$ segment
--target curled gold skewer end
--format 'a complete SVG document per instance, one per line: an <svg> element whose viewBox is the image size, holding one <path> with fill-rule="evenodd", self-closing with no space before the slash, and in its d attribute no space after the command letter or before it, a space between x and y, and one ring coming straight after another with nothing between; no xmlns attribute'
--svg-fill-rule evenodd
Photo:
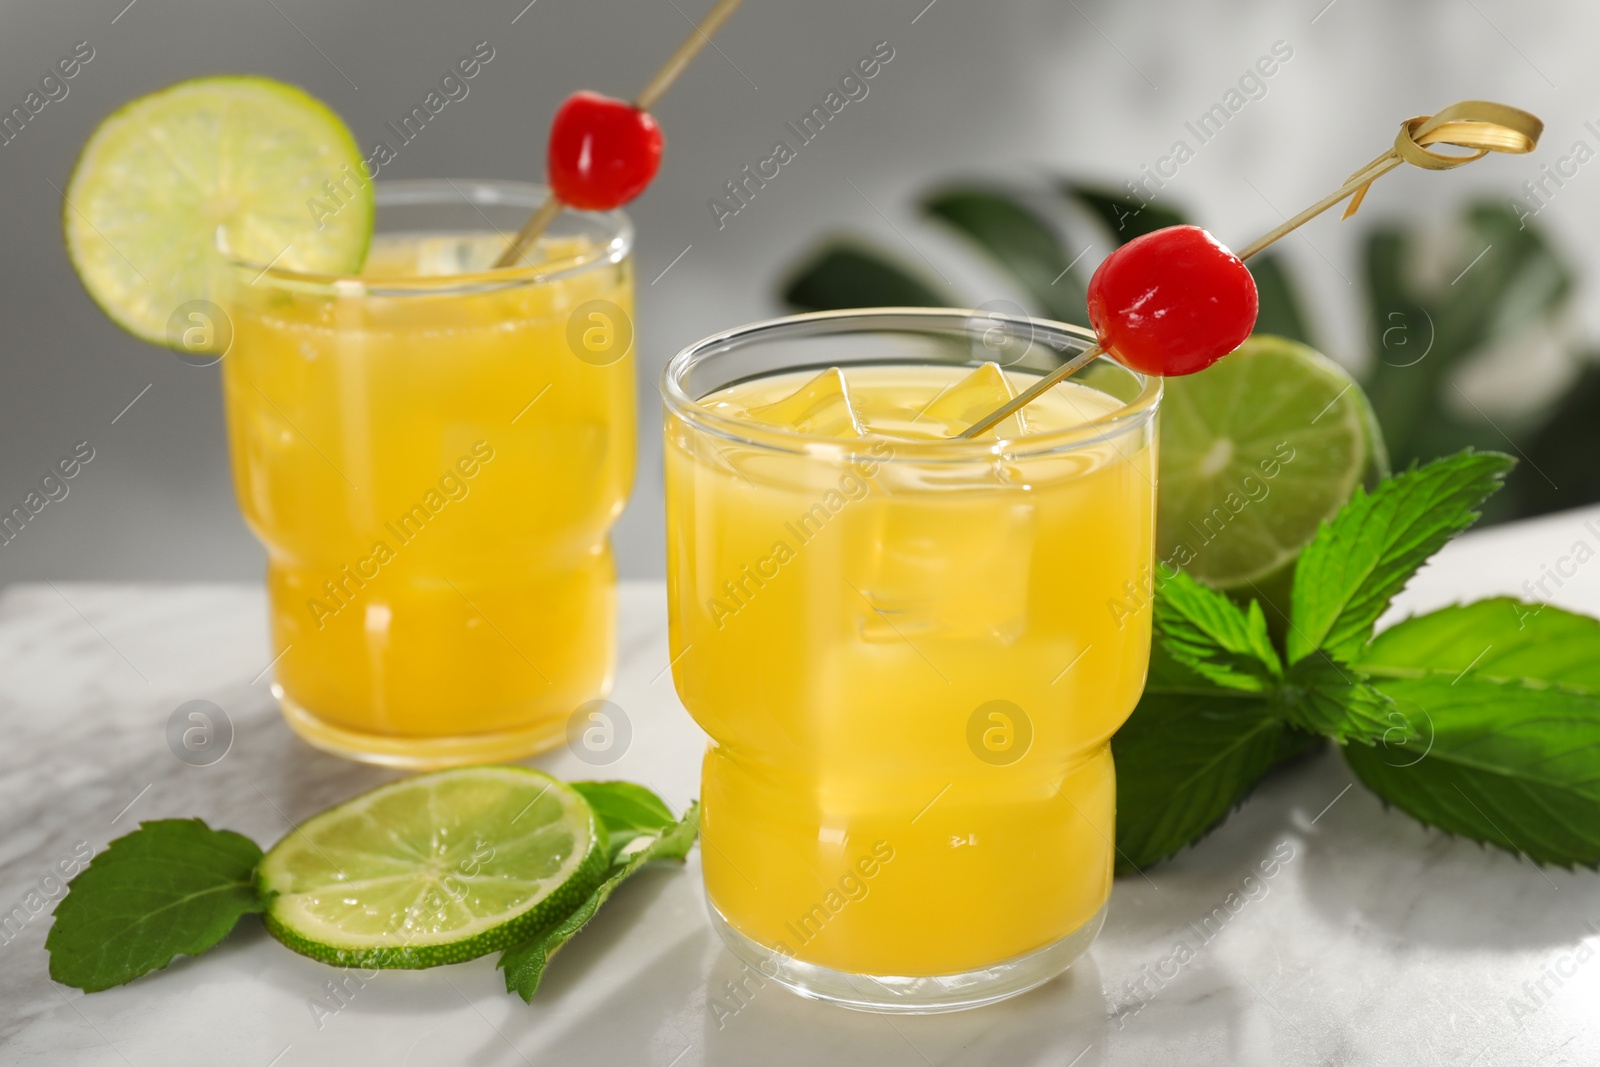
<svg viewBox="0 0 1600 1067"><path fill-rule="evenodd" d="M1491 152L1524 154L1534 150L1543 131L1543 122L1537 116L1512 106L1490 101L1467 100L1452 104L1432 115L1417 116L1403 121L1391 149L1351 176L1346 187L1366 177L1353 194L1342 216L1347 219L1358 210L1372 182L1401 162L1430 170L1448 170L1476 161ZM1468 150L1467 155L1454 155L1431 151L1429 145L1444 144Z"/></svg>

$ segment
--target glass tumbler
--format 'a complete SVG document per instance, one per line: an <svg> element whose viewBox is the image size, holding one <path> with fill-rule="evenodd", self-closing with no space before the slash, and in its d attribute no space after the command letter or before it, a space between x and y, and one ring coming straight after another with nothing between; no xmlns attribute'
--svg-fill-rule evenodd
<svg viewBox="0 0 1600 1067"><path fill-rule="evenodd" d="M614 665L615 579L608 532L624 505L633 475L636 429L630 224L623 214L562 212L543 239L539 263L495 270L492 260L547 192L524 183L457 180L377 183L377 234L362 275L301 275L266 264L230 262L222 290L233 334L222 375L234 484L244 519L267 551L276 694L292 727L316 746L358 759L412 768L508 760L557 744L575 707L607 693Z"/></svg>
<svg viewBox="0 0 1600 1067"><path fill-rule="evenodd" d="M711 738L702 769L702 862L711 919L736 956L800 994L869 1011L920 1013L971 1007L1016 994L1061 973L1091 943L1103 920L1113 872L1115 781L1109 740L1139 700L1151 647L1149 610L1126 611L1127 586L1149 582L1154 536L1157 414L1162 384L1101 357L1064 387L1084 417L1054 430L972 440L874 430L872 403L859 410L860 436L730 414L739 395L806 395L810 420L830 402L822 388L836 367L855 396L945 397L960 377L994 363L1021 385L1094 343L1085 330L1023 317L949 309L870 309L786 317L717 334L678 353L662 374L672 672L681 700Z"/></svg>

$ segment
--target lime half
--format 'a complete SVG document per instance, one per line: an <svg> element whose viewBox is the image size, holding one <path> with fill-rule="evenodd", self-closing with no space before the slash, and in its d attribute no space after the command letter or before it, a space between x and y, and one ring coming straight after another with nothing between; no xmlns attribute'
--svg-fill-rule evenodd
<svg viewBox="0 0 1600 1067"><path fill-rule="evenodd" d="M134 100L105 119L87 141L66 188L63 219L69 256L89 292L113 320L144 340L166 344L173 314L186 305L211 298L220 240L234 259L317 273L350 273L359 270L373 230L373 196L355 139L336 113L300 89L263 77L228 76L194 79Z"/></svg>
<svg viewBox="0 0 1600 1067"><path fill-rule="evenodd" d="M1339 365L1300 343L1260 334L1205 371L1166 380L1161 423L1158 558L1219 589L1263 595L1283 608L1294 562L1321 522L1331 518L1363 482L1370 485L1387 473L1387 460L1374 416L1362 390Z"/></svg>
<svg viewBox="0 0 1600 1067"><path fill-rule="evenodd" d="M266 855L257 871L262 891L273 895L264 919L271 934L297 952L337 965L388 968L421 968L471 959L516 943L569 914L599 883L606 867L605 835L588 803L566 784L536 771L514 767L477 767L451 770L406 779L365 793L318 815L293 830Z"/></svg>

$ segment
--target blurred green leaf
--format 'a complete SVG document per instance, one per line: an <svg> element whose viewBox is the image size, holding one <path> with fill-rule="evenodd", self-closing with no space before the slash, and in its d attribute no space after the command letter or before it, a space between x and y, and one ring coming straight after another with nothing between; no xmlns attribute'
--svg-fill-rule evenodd
<svg viewBox="0 0 1600 1067"><path fill-rule="evenodd" d="M1255 279L1259 296L1259 310L1254 332L1278 335L1316 347L1289 274L1281 258L1273 253L1264 253L1251 259L1248 267Z"/></svg>
<svg viewBox="0 0 1600 1067"><path fill-rule="evenodd" d="M1442 288L1439 305L1441 341L1467 352L1499 337L1512 336L1532 323L1545 318L1569 297L1573 285L1570 271L1536 229L1525 228L1515 212L1499 202L1474 204L1465 212L1463 247L1452 266L1451 282Z"/></svg>
<svg viewBox="0 0 1600 1067"><path fill-rule="evenodd" d="M883 253L856 243L837 241L819 249L792 272L782 291L783 300L802 311L882 306L946 306L957 302L932 283L925 281L912 270L900 265Z"/></svg>
<svg viewBox="0 0 1600 1067"><path fill-rule="evenodd" d="M1021 287L1039 312L1059 320L1079 324L1087 324L1083 284L1069 268L1071 259L1053 230L1051 223L1025 204L1021 198L1004 191L966 187L945 189L926 197L921 204L925 213L953 228Z"/></svg>
<svg viewBox="0 0 1600 1067"><path fill-rule="evenodd" d="M1600 355L1590 355L1576 381L1567 388L1545 422L1535 431L1523 449L1528 461L1514 472L1509 484L1516 497L1518 514L1532 515L1561 510L1600 501L1600 464L1594 461L1600 449L1600 421L1595 417L1600 408Z"/></svg>
<svg viewBox="0 0 1600 1067"><path fill-rule="evenodd" d="M1402 467L1417 454L1413 446L1415 433L1424 414L1439 415L1436 396L1440 375L1447 371L1455 353L1439 348L1435 314L1414 296L1408 275L1416 256L1412 234L1393 228L1382 228L1368 236L1365 252L1365 278L1369 304L1373 361L1367 376L1368 392L1390 450L1391 462Z"/></svg>
<svg viewBox="0 0 1600 1067"><path fill-rule="evenodd" d="M1163 227L1185 223L1187 219L1175 210L1142 201L1098 186L1067 181L1060 184L1060 191L1069 201L1074 202L1086 209L1101 222L1111 240L1118 245Z"/></svg>
<svg viewBox="0 0 1600 1067"><path fill-rule="evenodd" d="M1473 205L1463 215L1460 248L1433 289L1423 291L1414 280L1420 272L1422 252L1412 234L1389 226L1370 236L1366 252L1366 278L1371 314L1372 365L1366 383L1396 466L1437 458L1466 448L1505 448L1509 442L1484 414L1473 412L1456 389L1455 378L1463 362L1497 341L1525 333L1557 312L1570 296L1573 282L1569 269L1537 230L1525 227L1514 211L1497 202Z"/></svg>

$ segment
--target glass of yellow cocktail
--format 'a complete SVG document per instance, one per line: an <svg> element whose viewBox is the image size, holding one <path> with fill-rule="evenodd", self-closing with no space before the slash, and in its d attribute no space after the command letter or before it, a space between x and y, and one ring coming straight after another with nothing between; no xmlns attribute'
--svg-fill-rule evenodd
<svg viewBox="0 0 1600 1067"><path fill-rule="evenodd" d="M222 372L235 487L245 519L267 550L277 694L292 726L314 745L359 759L415 767L515 759L561 740L571 710L609 689L614 657L614 567L607 533L624 505L634 467L635 411L630 224L621 213L562 212L525 265L496 270L491 265L546 190L520 182L430 181L378 184L376 236L359 276L309 275L262 263L231 262L224 297L234 335Z"/></svg>
<svg viewBox="0 0 1600 1067"><path fill-rule="evenodd" d="M1100 927L1112 879L1115 791L1109 740L1139 699L1149 655L1150 615L1115 609L1150 578L1155 499L1155 432L1160 383L1105 359L973 441L949 438L1095 338L1071 326L957 310L881 309L779 318L712 337L678 354L664 371L669 604L674 679L683 702L711 738L703 768L703 867L712 920L737 956L801 994L873 1011L929 1012L991 1003L1058 975L1085 949Z"/></svg>

